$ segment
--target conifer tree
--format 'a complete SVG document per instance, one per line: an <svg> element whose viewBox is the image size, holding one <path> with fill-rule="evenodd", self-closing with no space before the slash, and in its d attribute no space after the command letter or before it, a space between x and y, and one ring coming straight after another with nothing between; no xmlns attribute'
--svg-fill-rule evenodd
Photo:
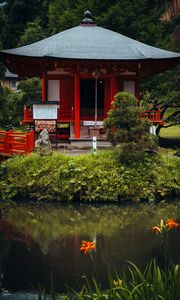
<svg viewBox="0 0 180 300"><path fill-rule="evenodd" d="M141 110L137 104L137 100L133 95L126 92L120 92L115 95L115 99L112 105L112 109L109 111L108 116L104 121L104 128L105 128L108 140L114 145L121 143L134 143L138 144L142 142L144 138L148 134L149 124L146 120L140 118L140 114Z"/></svg>

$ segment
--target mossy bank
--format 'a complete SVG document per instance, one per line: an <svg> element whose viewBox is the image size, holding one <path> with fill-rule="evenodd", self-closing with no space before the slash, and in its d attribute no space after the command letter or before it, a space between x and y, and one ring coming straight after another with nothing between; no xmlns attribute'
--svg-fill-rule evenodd
<svg viewBox="0 0 180 300"><path fill-rule="evenodd" d="M41 156L35 153L25 156L19 156L11 158L0 165L0 199L5 200L32 200L73 202L77 201L84 202L117 202L158 201L170 197L179 197L180 193L180 159L176 157L160 156L141 152L133 153L124 157L120 151L105 151L93 156L93 154L75 157L71 157L60 153L54 153L49 156Z"/></svg>

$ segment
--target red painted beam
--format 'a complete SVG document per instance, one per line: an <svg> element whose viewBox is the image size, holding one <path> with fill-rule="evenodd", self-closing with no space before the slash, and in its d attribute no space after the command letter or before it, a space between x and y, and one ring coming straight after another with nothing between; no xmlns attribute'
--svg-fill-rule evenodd
<svg viewBox="0 0 180 300"><path fill-rule="evenodd" d="M47 79L45 75L43 75L42 78L42 101L47 101Z"/></svg>
<svg viewBox="0 0 180 300"><path fill-rule="evenodd" d="M80 138L80 85L79 74L77 73L75 73L74 78L74 106L75 122L75 138Z"/></svg>

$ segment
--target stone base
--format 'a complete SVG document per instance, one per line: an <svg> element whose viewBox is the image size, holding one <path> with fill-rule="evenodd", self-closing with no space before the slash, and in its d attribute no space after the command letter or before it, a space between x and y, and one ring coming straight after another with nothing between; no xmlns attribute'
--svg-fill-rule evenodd
<svg viewBox="0 0 180 300"><path fill-rule="evenodd" d="M93 138L81 138L77 139L73 138L70 138L69 140L72 146L83 147L92 147L93 143ZM97 139L97 146L98 148L102 147L103 148L112 147L112 145L105 139Z"/></svg>
<svg viewBox="0 0 180 300"><path fill-rule="evenodd" d="M98 127L91 127L89 128L90 136L91 137L95 136L96 138L100 138L101 133L100 132L100 128Z"/></svg>

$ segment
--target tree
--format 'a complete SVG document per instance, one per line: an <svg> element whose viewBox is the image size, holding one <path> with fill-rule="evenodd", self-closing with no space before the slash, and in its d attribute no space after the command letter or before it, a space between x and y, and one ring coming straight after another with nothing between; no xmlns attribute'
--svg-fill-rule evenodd
<svg viewBox="0 0 180 300"><path fill-rule="evenodd" d="M3 89L1 86L0 97L0 105L1 109L0 112L0 127L1 127L5 128L7 125L18 126L21 119L22 120L23 118L23 109L25 102L25 100L23 96L23 93L16 93L13 91L5 87Z"/></svg>
<svg viewBox="0 0 180 300"><path fill-rule="evenodd" d="M40 8L40 1L34 0L5 0L7 1L0 0L0 3L3 3L4 12L6 16L8 19L9 25L10 23L9 32L7 38L7 47L15 47L17 44L19 38L26 26L27 22L31 22L32 21L38 16Z"/></svg>
<svg viewBox="0 0 180 300"><path fill-rule="evenodd" d="M6 39L6 37L8 25L7 19L4 13L3 6L0 6L0 28L1 26L0 35L0 50L2 49ZM0 127L1 125L1 121L3 113L2 112L2 107L4 103L4 94L3 89L1 83L1 81L4 77L5 69L4 65L0 62L0 109L1 107L0 114Z"/></svg>
<svg viewBox="0 0 180 300"><path fill-rule="evenodd" d="M178 67L152 77L142 83L142 101L143 105L149 109L153 109L155 110L160 108L161 112L161 116L164 121L164 125L157 125L156 131L158 135L163 127L167 128L180 123L180 65ZM164 25L169 36L167 48L172 51L180 51L180 15L177 15L171 20L165 23Z"/></svg>
<svg viewBox="0 0 180 300"><path fill-rule="evenodd" d="M44 29L42 27L40 23L40 19L38 18L32 22L28 22L23 34L20 38L18 44L18 46L22 46L36 42L47 37L47 36Z"/></svg>
<svg viewBox="0 0 180 300"><path fill-rule="evenodd" d="M120 33L149 44L160 46L165 45L165 41L167 37L164 26L164 23L160 21L160 17L167 7L169 0L131 0L120 0L122 1L112 0L99 1L89 0L85 2L83 0L79 0L75 2L71 0L66 1L56 0L49 5L49 13L48 11L50 33L56 33L74 26L78 26L83 17L83 12L87 10L87 9L91 11L95 20L96 20L98 25Z"/></svg>
<svg viewBox="0 0 180 300"><path fill-rule="evenodd" d="M143 94L142 97L142 102L144 106L148 109L156 110L160 108L161 112L161 116L164 121L164 125L157 125L157 130L155 131L159 134L161 127L169 127L180 123L180 65L173 70L167 71L161 74L156 75L144 83L142 87Z"/></svg>
<svg viewBox="0 0 180 300"><path fill-rule="evenodd" d="M7 34L9 29L8 19L6 15L5 16L3 7L0 6L0 28L1 26L0 35L0 49L2 49L2 48L6 43Z"/></svg>
<svg viewBox="0 0 180 300"><path fill-rule="evenodd" d="M99 25L115 31L128 36L132 38L148 44L161 47L165 45L164 41L167 35L164 29L164 24L160 21L160 17L167 7L169 0L161 1L163 0L139 0L133 1L121 0L123 1L118 1L113 5L104 8L105 10L101 15L97 16L98 23Z"/></svg>
<svg viewBox="0 0 180 300"><path fill-rule="evenodd" d="M113 108L109 111L108 116L104 121L104 128L105 128L108 140L113 144L111 145L116 145L122 143L133 143L141 146L139 148L148 147L151 138L149 134L147 134L149 129L149 124L147 120L140 119L140 115L141 109L137 106L137 102L136 98L132 95L126 92L120 92L115 95L115 100L113 103Z"/></svg>
<svg viewBox="0 0 180 300"><path fill-rule="evenodd" d="M78 7L78 2L74 3L76 2L71 0L67 1L59 0L54 0L49 6L48 16L49 24L49 29L51 33L52 34L68 29L75 26L79 24L78 16L77 16L75 11L76 3Z"/></svg>
<svg viewBox="0 0 180 300"><path fill-rule="evenodd" d="M7 18L4 13L3 7L0 6L0 28L1 26L0 35L0 50L2 49L6 42L6 38L8 30L8 22ZM5 69L2 63L0 61L0 80L4 77Z"/></svg>
<svg viewBox="0 0 180 300"><path fill-rule="evenodd" d="M18 85L18 88L23 94L26 104L31 103L31 101L37 101L41 99L41 80L38 78L36 77L21 81Z"/></svg>
<svg viewBox="0 0 180 300"><path fill-rule="evenodd" d="M32 78L20 82L18 86L18 90L19 91L15 92L5 87L0 86L0 108L1 106L0 115L0 127L4 127L4 129L7 125L18 126L19 126L20 121L23 119L24 105L29 105L31 101L36 100L40 100L41 94L41 83L39 78Z"/></svg>

